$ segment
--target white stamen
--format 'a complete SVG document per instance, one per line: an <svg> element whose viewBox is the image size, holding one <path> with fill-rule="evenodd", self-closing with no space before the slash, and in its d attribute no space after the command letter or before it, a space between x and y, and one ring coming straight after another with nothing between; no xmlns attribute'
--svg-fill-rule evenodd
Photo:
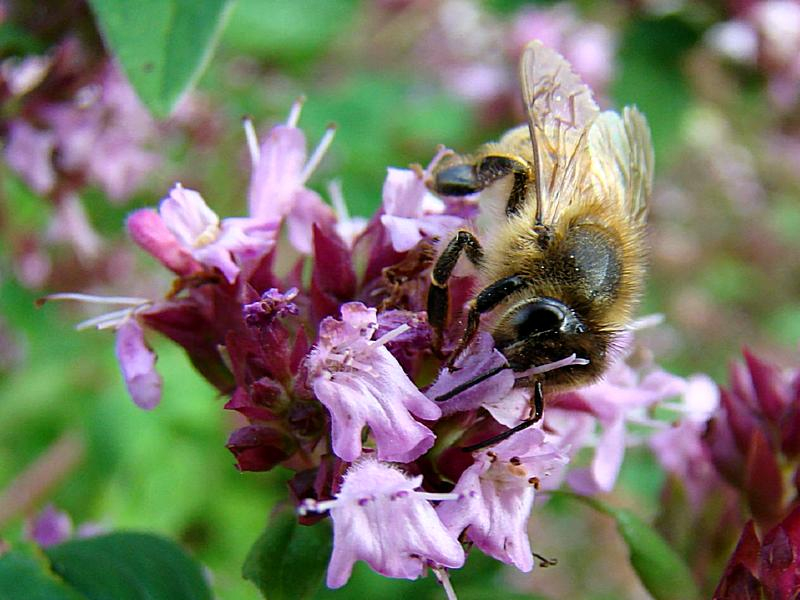
<svg viewBox="0 0 800 600"><path fill-rule="evenodd" d="M563 359L543 365L533 367L525 371L515 374L515 378L519 379L527 376L540 374L561 368L573 365L579 365L581 366L589 364L590 360L582 358L577 358L575 353Z"/></svg>
<svg viewBox="0 0 800 600"><path fill-rule="evenodd" d="M457 500L459 499L460 495L452 492L448 493L416 492L414 492L416 496L426 500L434 501Z"/></svg>
<svg viewBox="0 0 800 600"><path fill-rule="evenodd" d="M297 127L297 126L302 109L306 99L305 96L301 95L295 101L292 105L289 115L287 119L286 125L290 127Z"/></svg>
<svg viewBox="0 0 800 600"><path fill-rule="evenodd" d="M318 166L333 141L336 129L335 125L329 125L325 133L306 164L303 169L300 176L301 183L305 183L312 173Z"/></svg>
<svg viewBox="0 0 800 600"><path fill-rule="evenodd" d="M313 499L305 499L296 509L297 515L304 516L310 512L314 512L318 513L325 512L339 503L339 500L329 500L318 502Z"/></svg>
<svg viewBox="0 0 800 600"><path fill-rule="evenodd" d="M434 567L432 570L436 578L442 586L446 594L447 600L458 600L449 578L449 575L446 569L441 567Z"/></svg>
<svg viewBox="0 0 800 600"><path fill-rule="evenodd" d="M378 339L370 342L370 346L381 346L386 344L394 339L398 337L410 329L410 326L407 324L402 324L395 329L385 334Z"/></svg>
<svg viewBox="0 0 800 600"><path fill-rule="evenodd" d="M257 135L252 121L249 117L245 117L242 121L252 164L254 168L260 160L260 149L258 142Z"/></svg>
<svg viewBox="0 0 800 600"><path fill-rule="evenodd" d="M92 295L80 293L54 293L46 296L42 299L47 301L54 300L74 300L87 303L132 306L137 306L152 302L148 299L135 297L111 296L106 296Z"/></svg>
<svg viewBox="0 0 800 600"><path fill-rule="evenodd" d="M76 330L80 331L91 328L102 330L111 328L115 328L128 318L135 312L136 308L125 308L85 320L75 325Z"/></svg>
<svg viewBox="0 0 800 600"><path fill-rule="evenodd" d="M349 220L349 213L343 195L341 181L337 179L329 182L328 189L332 204L337 217L337 221L341 223Z"/></svg>
<svg viewBox="0 0 800 600"><path fill-rule="evenodd" d="M664 322L665 318L663 314L659 313L653 313L655 314L648 315L635 320L625 328L630 331L635 331L647 328L655 327Z"/></svg>

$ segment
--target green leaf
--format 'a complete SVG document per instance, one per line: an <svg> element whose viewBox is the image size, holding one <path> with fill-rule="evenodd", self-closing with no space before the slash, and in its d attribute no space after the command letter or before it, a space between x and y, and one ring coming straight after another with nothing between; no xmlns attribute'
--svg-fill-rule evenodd
<svg viewBox="0 0 800 600"><path fill-rule="evenodd" d="M311 597L319 588L332 550L332 536L328 520L310 526L299 525L297 517L292 507L283 507L274 512L265 530L252 547L243 566L243 576L254 583L260 590L264 597L270 600L299 600Z"/></svg>
<svg viewBox="0 0 800 600"><path fill-rule="evenodd" d="M115 55L140 99L158 117L167 117L185 91L195 83L209 59L230 7L230 0L139 0L132 2L125 0L89 0L107 46Z"/></svg>
<svg viewBox="0 0 800 600"><path fill-rule="evenodd" d="M115 600L147 600L155 598L174 600L211 600L211 593L202 573L200 566L175 543L152 534L132 533L113 533L107 535L71 541L46 549L45 553L51 560L52 568L63 580L90 600L97 600L111 598Z"/></svg>
<svg viewBox="0 0 800 600"><path fill-rule="evenodd" d="M688 52L700 38L700 34L690 25L675 16L631 21L624 33L618 54L619 68L611 91L619 105L635 104L646 116L651 129L657 158L660 162L674 150L678 143L684 117L692 102L692 93L682 65Z"/></svg>
<svg viewBox="0 0 800 600"><path fill-rule="evenodd" d="M691 600L701 597L689 568L681 557L655 530L628 510L615 508L595 499L565 492L555 492L555 494L577 500L615 519L618 530L628 547L631 564L644 586L655 600Z"/></svg>
<svg viewBox="0 0 800 600"><path fill-rule="evenodd" d="M0 600L16 600L24 598L26 600L85 600L86 597L73 590L55 576L51 571L46 559L33 553L18 549L9 552L0 557Z"/></svg>
<svg viewBox="0 0 800 600"><path fill-rule="evenodd" d="M284 65L291 63L299 65L323 54L327 46L343 34L353 17L357 4L354 0L238 0L223 35L223 46L237 53L244 53Z"/></svg>

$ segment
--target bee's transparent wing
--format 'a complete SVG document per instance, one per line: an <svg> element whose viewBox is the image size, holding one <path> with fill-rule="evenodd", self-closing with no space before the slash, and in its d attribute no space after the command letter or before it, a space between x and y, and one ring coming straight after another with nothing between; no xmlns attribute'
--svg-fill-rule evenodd
<svg viewBox="0 0 800 600"><path fill-rule="evenodd" d="M635 107L625 107L622 116L610 111L604 112L596 119L589 130L588 141L591 164L592 184L596 191L606 202L619 204L620 213L638 221L645 222L652 185L654 159L650 131L645 118Z"/></svg>
<svg viewBox="0 0 800 600"><path fill-rule="evenodd" d="M530 42L523 52L520 64L520 77L523 99L526 109L533 148L535 184L537 204L537 220L542 223L551 224L557 215L573 200L586 185L586 160L587 128L597 116L599 111L589 88L573 73L570 65L561 55L537 41Z"/></svg>

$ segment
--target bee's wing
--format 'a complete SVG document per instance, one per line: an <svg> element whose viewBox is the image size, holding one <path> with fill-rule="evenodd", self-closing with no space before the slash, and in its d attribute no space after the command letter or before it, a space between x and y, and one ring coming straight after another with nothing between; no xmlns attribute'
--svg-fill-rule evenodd
<svg viewBox="0 0 800 600"><path fill-rule="evenodd" d="M649 127L643 115L635 107L626 107L622 115L609 111L603 112L591 125L588 136L589 153L591 160L592 186L605 202L616 203L620 209L620 213L641 222L645 221L652 185L654 158Z"/></svg>
<svg viewBox="0 0 800 600"><path fill-rule="evenodd" d="M568 203L577 196L576 192L585 187L587 169L581 167L588 158L585 154L587 129L599 112L589 88L573 73L569 64L561 55L536 40L527 45L523 52L520 64L520 77L523 99L525 105L533 148L535 184L537 207L537 222L550 224Z"/></svg>

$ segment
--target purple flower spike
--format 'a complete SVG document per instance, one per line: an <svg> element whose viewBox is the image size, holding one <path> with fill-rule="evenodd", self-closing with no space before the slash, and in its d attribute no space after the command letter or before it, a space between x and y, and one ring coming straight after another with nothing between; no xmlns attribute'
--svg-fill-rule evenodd
<svg viewBox="0 0 800 600"><path fill-rule="evenodd" d="M459 498L454 502L442 503L437 508L438 514L451 533L457 536L466 529L466 537L488 555L527 572L533 568L533 559L527 533L527 525L536 490L542 480L568 459L556 446L546 441L545 435L540 429L527 429L498 444L491 449L477 453L474 464L465 470L453 491Z"/></svg>
<svg viewBox="0 0 800 600"><path fill-rule="evenodd" d="M71 519L67 513L58 510L52 505L48 505L31 521L27 524L26 533L26 537L37 544L42 547L47 547L58 544L67 540L71 537L73 529L73 524Z"/></svg>
<svg viewBox="0 0 800 600"><path fill-rule="evenodd" d="M412 414L422 419L434 420L442 416L439 407L421 393L407 376L398 362L384 346L387 342L406 331L407 327L401 327L377 340L371 340L377 328L376 310L356 301L341 306L342 321L329 317L321 322L319 341L306 360L310 385L319 400L330 411L332 422L332 443L335 454L347 462L355 461L362 453L361 433L364 426L368 425L374 435L379 459L397 462L408 462L416 459L432 446L435 438L430 429L415 420Z"/></svg>
<svg viewBox="0 0 800 600"><path fill-rule="evenodd" d="M335 500L316 503L309 499L299 508L301 512L330 510L334 531L334 546L328 570L327 585L331 588L339 588L349 580L355 560L364 560L377 572L387 577L415 579L422 575L426 566L458 568L464 564L465 556L457 537L442 524L430 500L454 500L455 494L436 494L417 491L422 482L422 475L410 479L398 469L370 458L366 458L353 465L344 476L344 482Z"/></svg>
<svg viewBox="0 0 800 600"><path fill-rule="evenodd" d="M160 403L162 382L160 375L155 370L156 355L145 342L143 329L135 319L129 318L117 327L116 348L116 354L124 379L127 390L136 404L147 411L154 408Z"/></svg>

